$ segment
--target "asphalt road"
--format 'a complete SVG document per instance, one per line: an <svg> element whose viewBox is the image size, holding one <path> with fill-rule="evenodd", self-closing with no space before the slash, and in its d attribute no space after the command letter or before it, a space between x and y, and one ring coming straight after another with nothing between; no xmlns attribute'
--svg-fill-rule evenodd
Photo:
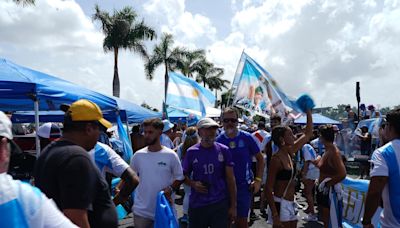
<svg viewBox="0 0 400 228"><path fill-rule="evenodd" d="M305 216L304 212L301 210L299 210L299 216L298 214L299 219L298 222L297 227L306 228L322 228L323 226L321 222L306 222L301 219L301 218ZM259 209L255 209L255 213L257 214L259 218L254 221L255 222L249 224L251 228L263 228L268 227L268 228L272 227L272 225L267 223L266 219L261 217ZM120 221L120 228L130 228L134 227L133 224L133 218L132 214L129 214L128 217ZM301 193L297 193L296 199L299 204L306 207L307 203L305 202L305 198L301 196ZM175 204L178 213L178 217L182 217L182 206L177 204ZM187 226L183 224L179 224L181 228L186 228ZM258 201L259 199L257 196L256 198L256 205L258 205ZM179 198L180 196L176 197Z"/></svg>

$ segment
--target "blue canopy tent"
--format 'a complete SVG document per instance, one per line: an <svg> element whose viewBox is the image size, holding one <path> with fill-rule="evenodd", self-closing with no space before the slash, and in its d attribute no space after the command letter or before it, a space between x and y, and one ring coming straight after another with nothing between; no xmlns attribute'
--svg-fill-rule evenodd
<svg viewBox="0 0 400 228"><path fill-rule="evenodd" d="M341 125L341 122L331 119L330 118L317 113L313 113L315 114L312 114L313 122L314 125L318 125L329 124ZM306 124L307 118L306 120L306 116L303 115L294 121L295 124L299 124L303 125Z"/></svg>
<svg viewBox="0 0 400 228"><path fill-rule="evenodd" d="M128 124L136 123L140 123L149 118L160 118L162 117L162 113L155 112L140 106L134 103L130 102L126 100L115 97L112 98L117 101L118 109L119 107L121 118L127 120ZM112 117L111 119L110 117L110 121L113 121Z"/></svg>
<svg viewBox="0 0 400 228"><path fill-rule="evenodd" d="M138 105L122 99L116 98L118 105L119 111L114 111L104 110L103 112L104 118L114 123L117 121L117 116L118 112L124 122L125 120L130 124L136 123L140 123L149 118L161 118L162 114L149 110ZM60 111L39 111L39 122L63 122L64 112ZM30 123L35 122L35 112L31 111L20 111L13 113L12 119L13 123Z"/></svg>
<svg viewBox="0 0 400 228"><path fill-rule="evenodd" d="M38 130L39 120L39 110L43 110L47 111L52 110L59 110L59 105L66 103L71 103L79 99L84 98L92 101L99 105L102 110L117 110L117 104L114 99L64 80L54 77L44 73L20 66L0 57L0 106L2 111L35 111L36 132ZM40 152L40 145L38 137L36 139L36 150Z"/></svg>
<svg viewBox="0 0 400 228"><path fill-rule="evenodd" d="M88 89L72 83L44 73L20 66L0 57L0 101L1 109L7 111L30 111L34 110L34 101L38 100L38 109L47 111L52 110L59 110L59 105L66 103L71 103L79 99L84 98L95 102L103 110L117 110L117 102L113 99L100 93Z"/></svg>

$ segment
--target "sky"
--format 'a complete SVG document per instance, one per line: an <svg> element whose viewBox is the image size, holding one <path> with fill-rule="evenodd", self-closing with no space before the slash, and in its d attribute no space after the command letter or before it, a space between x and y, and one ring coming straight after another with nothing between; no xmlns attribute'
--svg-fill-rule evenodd
<svg viewBox="0 0 400 228"><path fill-rule="evenodd" d="M11 0L0 0L0 58L5 58L17 63L70 81L108 95L112 95L113 54L104 52L102 46L104 36L100 29L100 23L91 21L95 4L110 12L121 9L125 6L131 6L147 24L155 29L158 35L158 39L150 42L146 42L149 53L165 31L174 35L176 45L193 49L205 49L208 59L216 65L225 69L224 78L232 81L241 54L243 50L254 59L272 75L286 94L292 97L296 97L303 93L308 93L313 97L318 107L333 106L340 104L356 104L355 90L356 80L361 84L361 102L382 107L398 105L400 101L400 22L400 0L366 0L362 1L342 0L300 0L292 1L270 0L266 1L256 0L117 0L36 0L36 5L24 7L15 5ZM160 108L163 100L163 67L158 68L152 81L146 79L144 71L144 62L139 55L128 51L120 51L119 62L119 72L121 84L121 98L140 104L145 102L154 107Z"/></svg>

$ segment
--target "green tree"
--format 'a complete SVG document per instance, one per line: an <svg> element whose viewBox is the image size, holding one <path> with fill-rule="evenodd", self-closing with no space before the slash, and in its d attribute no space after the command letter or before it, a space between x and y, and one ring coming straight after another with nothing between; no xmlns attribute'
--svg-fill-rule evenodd
<svg viewBox="0 0 400 228"><path fill-rule="evenodd" d="M35 0L12 0L17 4L22 4L23 6L34 5L35 5Z"/></svg>
<svg viewBox="0 0 400 228"><path fill-rule="evenodd" d="M233 103L234 96L233 91L233 89L232 88L227 91L221 94L221 100L218 102L221 109L227 107Z"/></svg>
<svg viewBox="0 0 400 228"><path fill-rule="evenodd" d="M197 75L196 80L197 82L202 83L204 87L209 86L210 89L210 78L219 77L223 75L224 74L224 70L223 68L215 67L213 63L211 63L206 60L205 60L200 64L200 68Z"/></svg>
<svg viewBox="0 0 400 228"><path fill-rule="evenodd" d="M186 50L180 47L173 47L174 42L173 37L171 34L164 33L159 44L154 47L152 55L149 58L145 65L146 76L148 80L153 80L153 75L158 66L164 65L165 72L164 77L165 82L164 83L164 98L166 101L166 96L168 85L168 78L169 80L168 72L177 69L178 62L182 61L185 56L187 52Z"/></svg>
<svg viewBox="0 0 400 228"><path fill-rule="evenodd" d="M178 61L176 65L176 69L180 70L182 74L188 77L193 77L195 73L199 73L200 69L201 71L202 64L205 60L205 54L204 50L198 49L200 50L188 51L184 52L184 54L182 59L178 59Z"/></svg>
<svg viewBox="0 0 400 228"><path fill-rule="evenodd" d="M217 98L218 100L217 91L220 90L222 91L223 88L228 89L228 84L229 86L230 82L229 80L222 79L222 74L218 74L218 75L213 76L209 78L208 79L208 83L210 90L215 92L215 99L216 97L215 107L219 106L218 105Z"/></svg>
<svg viewBox="0 0 400 228"><path fill-rule="evenodd" d="M146 59L148 58L144 41L147 40L151 40L156 37L155 31L150 27L145 24L143 20L139 21L137 13L130 7L125 7L119 11L114 10L113 15L110 15L108 12L100 10L99 6L95 4L95 12L93 16L93 21L100 21L102 25L102 31L105 36L103 43L104 52L114 52L114 65L113 88L113 96L120 97L120 83L118 71L118 54L120 49L128 49L138 54L142 57Z"/></svg>
<svg viewBox="0 0 400 228"><path fill-rule="evenodd" d="M150 110L157 112L158 112L158 109L156 108L151 107L151 106L144 102L141 104L141 107L143 107Z"/></svg>

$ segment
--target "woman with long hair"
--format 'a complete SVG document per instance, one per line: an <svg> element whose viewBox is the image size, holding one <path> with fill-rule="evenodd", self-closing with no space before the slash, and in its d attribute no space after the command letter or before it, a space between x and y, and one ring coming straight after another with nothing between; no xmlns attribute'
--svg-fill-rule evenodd
<svg viewBox="0 0 400 228"><path fill-rule="evenodd" d="M329 227L330 217L330 201L329 192L335 191L335 185L342 181L346 176L346 170L342 158L340 151L334 143L335 135L334 129L332 125L323 125L319 127L320 135L320 141L324 144L325 148L325 152L322 157L319 156L313 163L318 167L320 171L318 191L317 192L317 202L319 207L322 212L322 219L325 228Z"/></svg>
<svg viewBox="0 0 400 228"><path fill-rule="evenodd" d="M181 143L177 148L177 152L179 157L182 162L184 158L188 149L199 142L199 138L198 134L197 129L196 127L190 127L188 128L187 128L182 137L183 143ZM180 222L184 223L188 223L188 215L189 203L190 187L185 184L184 185L184 190L183 211L183 217L179 218Z"/></svg>
<svg viewBox="0 0 400 228"><path fill-rule="evenodd" d="M266 191L265 192L268 203L272 212L273 227L282 227L295 228L297 224L296 208L297 204L294 202L295 188L295 177L296 170L293 163L293 159L295 155L311 137L313 133L312 115L311 110L306 111L307 117L307 123L304 135L295 140L292 130L288 127L280 126L275 127L272 131L272 139L274 143L279 149L277 153L272 156L268 171L267 182L265 186Z"/></svg>

